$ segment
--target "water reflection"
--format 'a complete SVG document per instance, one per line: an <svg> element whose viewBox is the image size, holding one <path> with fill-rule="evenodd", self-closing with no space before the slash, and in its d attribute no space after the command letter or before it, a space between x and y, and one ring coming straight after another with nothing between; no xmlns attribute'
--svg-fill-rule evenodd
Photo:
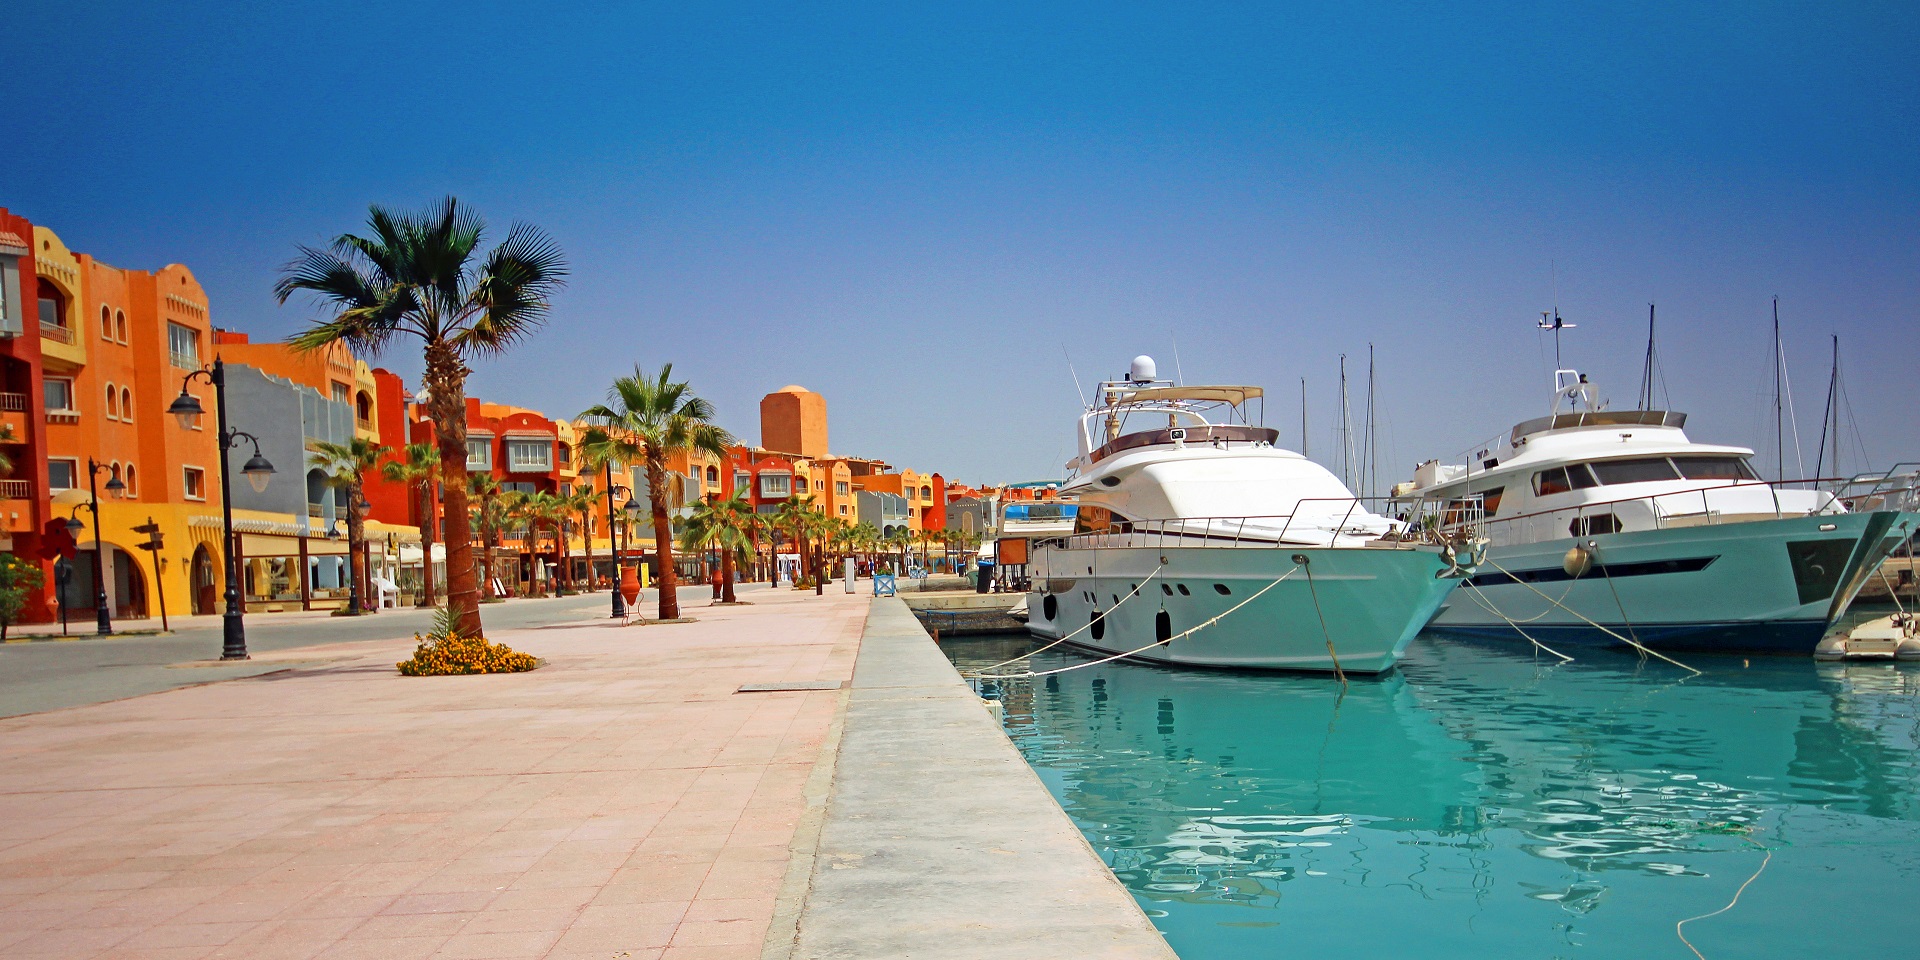
<svg viewBox="0 0 1920 960"><path fill-rule="evenodd" d="M1907 890L1920 873L1920 671L1894 666L1820 666L1800 661L1731 659L1698 663L1709 675L1683 681L1657 664L1591 655L1572 665L1547 667L1507 646L1420 640L1398 674L1342 689L1327 678L1188 672L1116 663L982 690L1005 701L1008 732L1056 796L1188 960L1329 950L1414 952L1423 956L1690 956L1671 932L1677 920L1721 908L1771 849L1766 879L1747 890L1738 911L1688 926L1693 943L1752 958L1818 949L1825 956L1882 956L1903 951L1920 928L1889 896L1849 908L1843 942L1813 937L1805 909L1846 889ZM954 640L943 645L960 665L995 663L1024 649L1024 641ZM1040 670L1079 661L1074 653L1043 654L1033 661Z"/></svg>

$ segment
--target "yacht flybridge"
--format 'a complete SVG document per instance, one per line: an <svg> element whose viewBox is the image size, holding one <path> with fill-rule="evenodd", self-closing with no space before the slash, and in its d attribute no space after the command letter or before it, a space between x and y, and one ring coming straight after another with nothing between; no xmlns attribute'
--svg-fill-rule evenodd
<svg viewBox="0 0 1920 960"><path fill-rule="evenodd" d="M1810 653L1887 554L1916 530L1915 489L1890 483L1843 498L1810 482L1762 481L1749 464L1752 449L1695 443L1683 432L1687 415L1669 410L1604 410L1590 381L1575 370L1555 373L1555 401L1549 416L1525 421L1459 464L1423 463L1394 493L1415 520L1444 534L1486 538L1486 561L1436 615L1433 630L1564 642L1629 640L1660 650Z"/></svg>
<svg viewBox="0 0 1920 960"><path fill-rule="evenodd" d="M1110 654L1181 665L1376 673L1388 670L1462 577L1472 574L1463 549L1408 539L1402 524L1371 512L1331 473L1299 454L1276 447L1277 431L1249 422L1247 409L1263 392L1252 386L1182 386L1158 377L1151 357L1139 357L1126 379L1104 382L1080 421L1077 456L1059 493L1079 502L1074 535L1040 542L1030 562L1029 627L1034 635Z"/></svg>

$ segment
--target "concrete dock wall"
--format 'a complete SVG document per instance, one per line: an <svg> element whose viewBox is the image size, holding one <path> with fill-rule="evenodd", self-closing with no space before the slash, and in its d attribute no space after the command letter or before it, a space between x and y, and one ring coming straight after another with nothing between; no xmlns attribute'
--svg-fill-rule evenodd
<svg viewBox="0 0 1920 960"><path fill-rule="evenodd" d="M979 958L1094 957L1173 959L1172 950L1088 844L900 599L878 599L869 610L826 805L792 942L769 942L767 955L817 960L848 958Z"/></svg>

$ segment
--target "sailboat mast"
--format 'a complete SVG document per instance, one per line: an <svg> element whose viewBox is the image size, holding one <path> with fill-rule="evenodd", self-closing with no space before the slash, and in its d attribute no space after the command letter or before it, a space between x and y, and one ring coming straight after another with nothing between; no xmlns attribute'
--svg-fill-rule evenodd
<svg viewBox="0 0 1920 960"><path fill-rule="evenodd" d="M1377 464L1378 442L1375 397L1376 380L1375 375L1375 349L1373 344L1369 342L1369 361L1367 399L1366 403L1367 417L1366 431L1367 445L1365 456L1365 471L1366 497L1373 498L1377 491Z"/></svg>
<svg viewBox="0 0 1920 960"><path fill-rule="evenodd" d="M1832 363L1827 401L1823 416L1821 438L1817 449L1815 473L1819 474L1825 461L1825 451L1831 423L1834 444L1832 476L1839 476L1839 439L1837 399L1838 375L1838 341L1837 334L1832 334Z"/></svg>
<svg viewBox="0 0 1920 960"><path fill-rule="evenodd" d="M1650 410L1654 408L1653 391L1653 384L1655 361L1655 305L1650 302L1647 348L1643 368L1642 397L1639 409Z"/></svg>
<svg viewBox="0 0 1920 960"><path fill-rule="evenodd" d="M1776 445L1777 479L1784 482L1784 452L1781 369L1782 365L1781 346L1778 307L1778 296L1773 298L1773 341L1774 405L1776 417Z"/></svg>
<svg viewBox="0 0 1920 960"><path fill-rule="evenodd" d="M1342 354L1339 361L1340 395L1340 417L1338 431L1340 448L1337 454L1342 479L1350 491L1354 485L1352 473L1353 445L1351 435L1351 418L1346 369L1346 355Z"/></svg>
<svg viewBox="0 0 1920 960"><path fill-rule="evenodd" d="M1301 419L1302 429L1300 453L1304 457L1308 457L1308 423L1306 378L1302 377L1300 382L1301 388Z"/></svg>

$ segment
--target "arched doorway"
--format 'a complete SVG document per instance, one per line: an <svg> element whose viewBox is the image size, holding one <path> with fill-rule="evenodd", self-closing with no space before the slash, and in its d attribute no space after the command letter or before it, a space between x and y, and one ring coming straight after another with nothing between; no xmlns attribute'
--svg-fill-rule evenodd
<svg viewBox="0 0 1920 960"><path fill-rule="evenodd" d="M112 546L112 598L114 602L114 615L116 619L144 619L148 617L147 578L134 556L118 546Z"/></svg>
<svg viewBox="0 0 1920 960"><path fill-rule="evenodd" d="M218 612L218 594L215 578L215 564L207 544L197 544L191 560L190 575L190 592L192 611L195 615L210 615Z"/></svg>

